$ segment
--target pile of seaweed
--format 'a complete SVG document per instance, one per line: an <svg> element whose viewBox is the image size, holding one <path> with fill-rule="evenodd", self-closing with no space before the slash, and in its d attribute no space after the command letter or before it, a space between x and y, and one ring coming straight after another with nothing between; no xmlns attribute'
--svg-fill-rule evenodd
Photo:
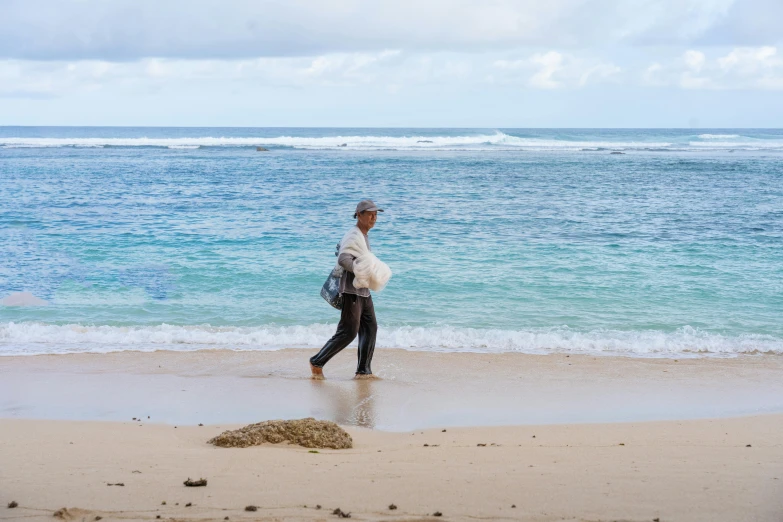
<svg viewBox="0 0 783 522"><path fill-rule="evenodd" d="M267 421L249 425L239 429L226 431L207 442L220 447L235 448L241 448L269 443L274 444L287 442L309 448L320 448L343 449L352 448L352 437L335 423L330 421L320 421L313 418L307 418L296 420L279 420Z"/></svg>

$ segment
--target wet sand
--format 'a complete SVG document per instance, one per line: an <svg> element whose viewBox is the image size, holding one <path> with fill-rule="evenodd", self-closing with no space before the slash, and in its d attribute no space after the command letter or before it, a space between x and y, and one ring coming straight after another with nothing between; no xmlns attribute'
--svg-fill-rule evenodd
<svg viewBox="0 0 783 522"><path fill-rule="evenodd" d="M356 355L350 349L336 357L325 369L327 381L311 381L306 360L313 350L290 349L273 352L237 352L221 350L190 352L130 352L17 357L0 357L0 418L22 418L125 421L135 417L173 424L250 423L265 419L315 417L349 425L395 431L448 426L480 426L615 422L709 418L783 412L783 357L766 356L725 359L645 359L555 355L541 356L514 354L429 353L382 349L375 354L374 369L382 381L352 381Z"/></svg>

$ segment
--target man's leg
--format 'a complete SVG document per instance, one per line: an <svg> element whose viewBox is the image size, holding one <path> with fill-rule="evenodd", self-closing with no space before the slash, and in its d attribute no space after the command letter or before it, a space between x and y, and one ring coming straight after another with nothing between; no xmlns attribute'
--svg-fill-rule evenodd
<svg viewBox="0 0 783 522"><path fill-rule="evenodd" d="M362 304L360 301L360 297L353 294L343 294L343 307L341 313L341 318L335 334L324 346L317 354L310 359L311 369L314 377L322 377L321 369L331 358L342 350L351 343L356 336L359 330L361 318Z"/></svg>
<svg viewBox="0 0 783 522"><path fill-rule="evenodd" d="M359 297L364 301L360 317L358 355L357 376L372 375L371 364L376 341L377 325L372 297Z"/></svg>

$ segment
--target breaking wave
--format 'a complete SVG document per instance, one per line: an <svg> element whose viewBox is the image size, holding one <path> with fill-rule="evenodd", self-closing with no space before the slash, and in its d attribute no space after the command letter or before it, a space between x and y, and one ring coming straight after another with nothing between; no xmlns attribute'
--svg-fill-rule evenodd
<svg viewBox="0 0 783 522"><path fill-rule="evenodd" d="M315 150L334 149L369 150L466 150L503 149L516 150L521 149L550 150L594 148L633 149L669 147L672 143L570 141L515 137L501 132L497 133L459 136L354 136L306 137L285 136L273 137L203 137L179 138L0 138L0 145L7 147L154 147L177 149L208 147L246 147L265 146Z"/></svg>
<svg viewBox="0 0 783 522"><path fill-rule="evenodd" d="M562 353L597 355L618 355L636 357L718 357L766 354L783 355L783 339L765 335L750 334L735 336L726 336L710 333L687 326L672 332L603 330L579 331L565 327L516 330L402 326L379 329L377 345L382 348L400 348L416 351L543 354ZM334 325L230 327L158 325L154 326L89 326L76 324L54 325L35 322L0 323L0 355L26 355L80 353L103 353L129 350L138 351L172 350L177 351L192 351L201 349L274 350L285 348L319 348L334 332Z"/></svg>
<svg viewBox="0 0 783 522"><path fill-rule="evenodd" d="M720 149L735 150L750 150L783 149L783 141L742 138L738 135L728 134L703 134L698 137L704 141L575 141L571 140L517 137L501 132L483 134L452 136L361 136L357 135L314 137L280 136L276 137L200 137L154 138L143 137L129 138L0 138L0 147L9 148L85 147L92 148L115 147L153 147L173 149L196 149L208 147L253 147L288 148L310 150L418 150L463 151L502 150L559 151L629 151L636 150L651 151Z"/></svg>

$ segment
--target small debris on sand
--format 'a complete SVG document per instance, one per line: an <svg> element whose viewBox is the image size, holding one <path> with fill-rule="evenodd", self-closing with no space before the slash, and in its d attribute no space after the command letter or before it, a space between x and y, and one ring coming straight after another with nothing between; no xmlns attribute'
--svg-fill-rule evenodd
<svg viewBox="0 0 783 522"><path fill-rule="evenodd" d="M160 519L160 515L156 515L156 519Z"/></svg>
<svg viewBox="0 0 783 522"><path fill-rule="evenodd" d="M133 470L132 473L136 474L140 474L143 473L139 470Z"/></svg>
<svg viewBox="0 0 783 522"><path fill-rule="evenodd" d="M425 444L427 443L423 444L423 447L429 447L429 444Z"/></svg>
<svg viewBox="0 0 783 522"><path fill-rule="evenodd" d="M162 501L161 505L166 505L167 504L166 501Z"/></svg>
<svg viewBox="0 0 783 522"><path fill-rule="evenodd" d="M318 510L322 509L322 506L320 505L316 505L316 509Z"/></svg>
<svg viewBox="0 0 783 522"><path fill-rule="evenodd" d="M99 516L96 516L95 519L95 521L99 521L102 520L103 517Z"/></svg>
<svg viewBox="0 0 783 522"><path fill-rule="evenodd" d="M351 518L351 513L349 512L343 512L340 508L336 508L331 514L336 515L341 518Z"/></svg>
<svg viewBox="0 0 783 522"><path fill-rule="evenodd" d="M478 443L477 446L480 447L484 447L487 445L484 443Z"/></svg>
<svg viewBox="0 0 783 522"><path fill-rule="evenodd" d="M655 518L654 517L653 522L660 522L660 519L659 518Z"/></svg>
<svg viewBox="0 0 783 522"><path fill-rule="evenodd" d="M748 444L744 447L752 447L751 444Z"/></svg>
<svg viewBox="0 0 783 522"><path fill-rule="evenodd" d="M434 512L432 516L439 517L443 516L441 515L443 514L439 511L435 511L437 512Z"/></svg>
<svg viewBox="0 0 783 522"><path fill-rule="evenodd" d="M447 430L445 429L443 429L442 432L447 432Z"/></svg>
<svg viewBox="0 0 783 522"><path fill-rule="evenodd" d="M205 426L201 423L199 423L198 426L202 427Z"/></svg>
<svg viewBox="0 0 783 522"><path fill-rule="evenodd" d="M619 446L623 446L626 444L622 443L619 443Z"/></svg>
<svg viewBox="0 0 783 522"><path fill-rule="evenodd" d="M107 486L119 486L124 487L124 483L107 483Z"/></svg>
<svg viewBox="0 0 783 522"><path fill-rule="evenodd" d="M388 507L389 510L396 510L397 508L398 507L394 504L390 504Z"/></svg>
<svg viewBox="0 0 783 522"><path fill-rule="evenodd" d="M308 453L317 454L320 452L316 450L309 450Z"/></svg>
<svg viewBox="0 0 783 522"><path fill-rule="evenodd" d="M225 520L229 520L229 517L227 516L223 519Z"/></svg>
<svg viewBox="0 0 783 522"><path fill-rule="evenodd" d="M53 517L63 519L69 518L70 520L70 514L67 508L61 508L53 513Z"/></svg>
<svg viewBox="0 0 783 522"><path fill-rule="evenodd" d="M307 418L296 420L281 420L267 421L246 426L237 430L226 431L207 442L220 447L232 448L236 447L241 448L269 443L274 444L287 442L309 448L320 448L343 449L352 448L352 439L349 434L335 423L330 421L320 421L313 418Z"/></svg>
<svg viewBox="0 0 783 522"><path fill-rule="evenodd" d="M254 505L249 505L245 507L245 511L252 512L254 512L258 510L258 507Z"/></svg>
<svg viewBox="0 0 783 522"><path fill-rule="evenodd" d="M513 504L512 503L511 508L516 508L516 506L517 505Z"/></svg>
<svg viewBox="0 0 783 522"><path fill-rule="evenodd" d="M191 480L188 476L188 479L182 483L188 487L203 487L207 486L207 479L201 478L195 481Z"/></svg>
<svg viewBox="0 0 783 522"><path fill-rule="evenodd" d="M10 509L18 507L18 503L15 501L11 501L6 507Z"/></svg>
<svg viewBox="0 0 783 522"><path fill-rule="evenodd" d="M191 507L192 505L192 503L188 502L190 503L185 504L185 507Z"/></svg>

